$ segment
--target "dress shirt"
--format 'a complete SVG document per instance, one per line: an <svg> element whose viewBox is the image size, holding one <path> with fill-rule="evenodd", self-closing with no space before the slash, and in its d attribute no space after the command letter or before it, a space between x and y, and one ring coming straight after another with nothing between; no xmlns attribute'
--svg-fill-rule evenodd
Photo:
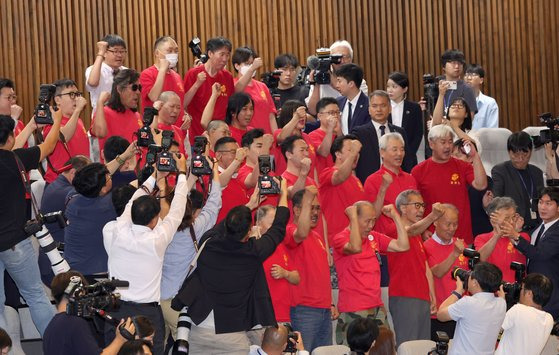
<svg viewBox="0 0 559 355"><path fill-rule="evenodd" d="M103 230L104 245L108 255L108 269L110 277L128 281L130 285L126 288L118 289L122 300L127 301L141 303L159 302L164 254L184 216L188 191L189 191L185 174L179 174L174 196L167 216L152 229L147 226L137 225L132 222L131 211L133 201L147 194L143 188L139 188L134 194L120 217L106 224ZM142 185L151 192L157 182L152 175Z"/></svg>
<svg viewBox="0 0 559 355"><path fill-rule="evenodd" d="M559 219L556 219L547 223L543 223L544 227L544 231L540 238L540 243L545 236L545 234L550 227L556 222L559 220ZM541 228L542 224L541 224L532 232L531 237L531 242L529 242L533 245L535 245L535 241L537 237L538 233Z"/></svg>
<svg viewBox="0 0 559 355"><path fill-rule="evenodd" d="M478 111L475 115L472 125L472 129L475 130L482 128L499 128L499 112L498 105L495 99L480 92L476 99L476 103Z"/></svg>
<svg viewBox="0 0 559 355"><path fill-rule="evenodd" d="M341 123L342 132L344 135L348 134L349 130L350 122L348 121L349 111L350 102L351 104L352 116L351 114L352 119L354 119L355 113L355 109L357 105L357 103L361 95L360 91L351 101L348 99L345 104L342 112Z"/></svg>
<svg viewBox="0 0 559 355"><path fill-rule="evenodd" d="M388 121L387 121L383 124L379 123L375 121L372 121L374 128L375 126L375 131L377 135L377 139L380 144L381 132L380 127L383 126L385 126L385 134L390 133L390 130L388 126Z"/></svg>
<svg viewBox="0 0 559 355"><path fill-rule="evenodd" d="M319 99L326 97L331 97L336 98L341 96L340 92L331 85L329 84L320 85L320 94ZM365 79L363 79L360 86L360 90L366 95L368 96L368 87ZM315 87L315 85L311 85L308 96L305 100L305 105L306 103L307 107Z"/></svg>
<svg viewBox="0 0 559 355"><path fill-rule="evenodd" d="M391 104L392 108L391 113L392 120L392 124L399 127L402 127L403 116L404 110L404 101L406 100L403 100L398 103L394 102L396 101L391 100Z"/></svg>
<svg viewBox="0 0 559 355"><path fill-rule="evenodd" d="M101 92L106 91L111 93L114 76L114 70L110 66L103 62L101 66L100 76L98 85L95 87L90 86L87 82L92 70L93 66L88 67L85 72L86 84L86 90L90 93L90 97L92 108L92 116L96 109L97 102ZM126 67L122 66L118 70L128 69Z"/></svg>

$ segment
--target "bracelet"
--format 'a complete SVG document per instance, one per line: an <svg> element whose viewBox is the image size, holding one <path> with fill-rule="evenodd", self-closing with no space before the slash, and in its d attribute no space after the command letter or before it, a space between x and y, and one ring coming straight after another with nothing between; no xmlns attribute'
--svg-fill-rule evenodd
<svg viewBox="0 0 559 355"><path fill-rule="evenodd" d="M461 297L463 296L456 291L454 289L451 293L451 295L453 295L457 297L459 299L463 298Z"/></svg>
<svg viewBox="0 0 559 355"><path fill-rule="evenodd" d="M126 161L127 160L123 160L121 157L120 159L120 155L117 155L115 159L119 164L119 165L123 165Z"/></svg>
<svg viewBox="0 0 559 355"><path fill-rule="evenodd" d="M186 176L187 175L186 171L178 171L177 176L183 174Z"/></svg>
<svg viewBox="0 0 559 355"><path fill-rule="evenodd" d="M100 57L104 58L104 55L98 54L97 53L96 57Z"/></svg>

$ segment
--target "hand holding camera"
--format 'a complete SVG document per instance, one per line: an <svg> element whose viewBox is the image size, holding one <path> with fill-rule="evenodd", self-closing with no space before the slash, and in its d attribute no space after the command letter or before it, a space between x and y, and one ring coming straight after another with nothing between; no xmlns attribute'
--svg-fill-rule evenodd
<svg viewBox="0 0 559 355"><path fill-rule="evenodd" d="M440 80L438 84L439 97L444 97L446 93L450 86L450 84L448 81L444 80Z"/></svg>
<svg viewBox="0 0 559 355"><path fill-rule="evenodd" d="M187 172L187 164L186 157L184 154L178 153L177 154L173 154L173 158L175 162L179 172Z"/></svg>

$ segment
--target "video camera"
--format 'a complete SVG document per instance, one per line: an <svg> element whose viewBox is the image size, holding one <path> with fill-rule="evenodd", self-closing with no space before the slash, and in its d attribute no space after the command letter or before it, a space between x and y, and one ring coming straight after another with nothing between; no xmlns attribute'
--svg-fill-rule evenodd
<svg viewBox="0 0 559 355"><path fill-rule="evenodd" d="M524 264L517 262L511 262L510 269L515 270L515 283L510 283L504 282L502 283L505 294L505 299L507 303L507 310L519 301L521 286L522 281L525 275L526 267Z"/></svg>
<svg viewBox="0 0 559 355"><path fill-rule="evenodd" d="M470 248L465 248L462 254L468 258L468 266L470 270L465 270L458 267L454 267L451 273L451 277L455 280L459 277L462 281L464 286L464 290L467 290L468 283L468 279L469 279L471 275L471 271L480 260L480 256L479 252L475 250Z"/></svg>
<svg viewBox="0 0 559 355"><path fill-rule="evenodd" d="M154 143L153 135L150 127L153 122L154 117L158 115L158 110L152 107L144 108L143 121L143 126L136 132L137 138L137 145L140 147L148 147Z"/></svg>
<svg viewBox="0 0 559 355"><path fill-rule="evenodd" d="M279 82L282 71L280 70L274 70L276 71L266 72L262 74L261 75L261 81L270 89L274 89L278 87Z"/></svg>
<svg viewBox="0 0 559 355"><path fill-rule="evenodd" d="M97 310L103 310L105 311L118 309L120 297L120 293L114 293L115 289L129 286L129 282L115 279L100 281L92 285L87 286L83 284L79 276L72 276L68 285L64 292L68 298L68 302L66 310L67 314L86 318L91 317L97 313Z"/></svg>
<svg viewBox="0 0 559 355"><path fill-rule="evenodd" d="M258 157L258 166L260 173L258 180L258 184L259 190L260 195L272 195L280 193L280 188L278 184L273 179L269 174L273 169L273 161L269 155L262 155Z"/></svg>
<svg viewBox="0 0 559 355"><path fill-rule="evenodd" d="M430 355L445 355L448 353L449 345L449 337L447 333L443 331L436 331L436 335L435 338L436 346L427 354Z"/></svg>
<svg viewBox="0 0 559 355"><path fill-rule="evenodd" d="M424 98L427 103L427 110L432 116L439 94L439 87L438 89L439 81L443 78L440 76L436 77L429 73L425 73L422 78L423 82L424 94Z"/></svg>
<svg viewBox="0 0 559 355"><path fill-rule="evenodd" d="M194 37L189 43L188 45L193 55L200 60L201 63L205 63L208 61L209 57L205 54L203 53L200 45L201 41L198 37Z"/></svg>
<svg viewBox="0 0 559 355"><path fill-rule="evenodd" d="M51 84L40 84L40 91L38 100L39 102L35 108L34 117L35 115L35 124L41 124L51 125L54 123L50 109L50 105L49 104L52 100L56 91L56 86Z"/></svg>
<svg viewBox="0 0 559 355"><path fill-rule="evenodd" d="M61 256L60 252L57 248L57 245L45 224L48 223L58 223L61 229L66 226L66 221L61 211L54 212L43 214L39 211L39 212L35 219L27 221L24 227L24 230L28 236L35 236L41 248L49 259L54 274L56 275L63 272L69 271L70 267L66 260Z"/></svg>
<svg viewBox="0 0 559 355"><path fill-rule="evenodd" d="M318 48L316 51L316 56L318 57L318 61L317 66L314 73L314 79L317 84L330 84L330 74L331 64L340 64L342 59L342 55L340 54L331 55L329 48Z"/></svg>
<svg viewBox="0 0 559 355"><path fill-rule="evenodd" d="M557 148L559 140L559 117L553 118L551 113L547 112L542 114L538 116L542 124L549 128L541 130L539 136L532 136L533 142L536 149L542 146L547 143L552 143L554 151Z"/></svg>
<svg viewBox="0 0 559 355"><path fill-rule="evenodd" d="M298 340L298 336L294 331L291 325L292 324L287 323L283 325L287 328L288 332L287 344L286 347L283 352L286 353L290 353L292 354L297 352L296 344Z"/></svg>

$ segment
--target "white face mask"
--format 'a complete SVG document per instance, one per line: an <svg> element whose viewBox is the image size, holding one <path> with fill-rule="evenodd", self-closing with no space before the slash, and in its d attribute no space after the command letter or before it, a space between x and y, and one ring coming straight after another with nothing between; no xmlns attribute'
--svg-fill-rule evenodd
<svg viewBox="0 0 559 355"><path fill-rule="evenodd" d="M240 68L239 73L240 71L241 75L245 75L249 70L250 69L250 65L242 65ZM256 73L256 71L254 71L252 75L252 77L255 77Z"/></svg>
<svg viewBox="0 0 559 355"><path fill-rule="evenodd" d="M169 66L171 68L175 68L178 62L178 53L168 53L170 54L165 54L165 59L170 63Z"/></svg>

